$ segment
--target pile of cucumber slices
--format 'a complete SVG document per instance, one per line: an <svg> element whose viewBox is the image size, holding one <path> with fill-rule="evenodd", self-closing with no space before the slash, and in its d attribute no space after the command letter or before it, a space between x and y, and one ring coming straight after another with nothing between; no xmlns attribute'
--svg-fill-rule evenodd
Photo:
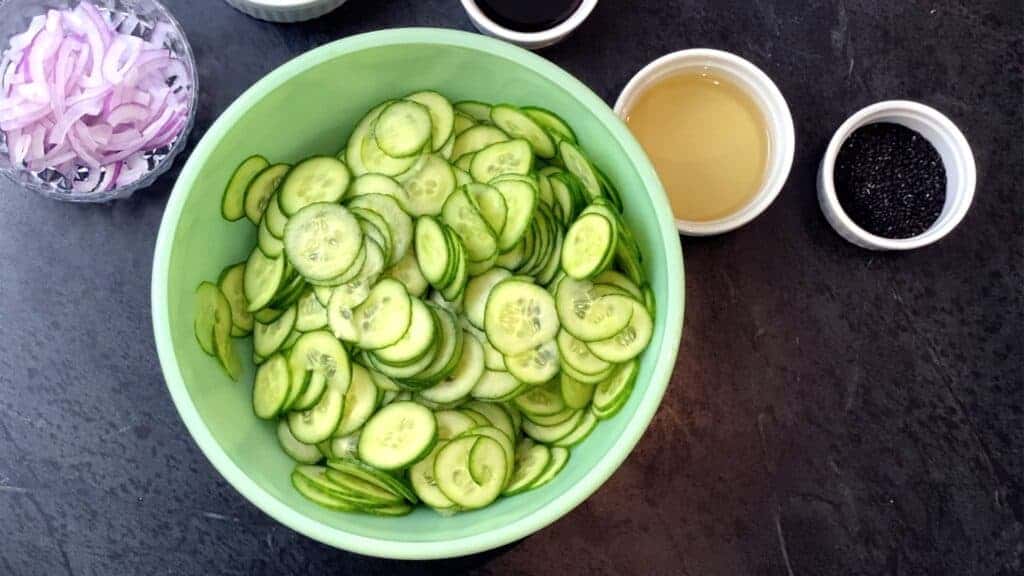
<svg viewBox="0 0 1024 576"><path fill-rule="evenodd" d="M200 346L236 380L243 371L231 338L252 335L255 375L251 405L257 417L276 421L281 448L298 463L292 475L293 487L312 501L332 509L383 515L406 515L418 501L444 514L484 507L496 499L546 485L567 464L570 449L626 403L638 371L638 358L652 338L655 303L643 272L638 245L621 217L622 202L614 186L581 150L572 129L554 113L540 108L449 101L437 92L427 91L380 103L358 123L338 156L314 156L290 166L253 155L241 163L228 181L222 203L222 216L232 221L248 218L257 228L257 244L246 261L225 268L218 282L199 285L195 333Z"/></svg>

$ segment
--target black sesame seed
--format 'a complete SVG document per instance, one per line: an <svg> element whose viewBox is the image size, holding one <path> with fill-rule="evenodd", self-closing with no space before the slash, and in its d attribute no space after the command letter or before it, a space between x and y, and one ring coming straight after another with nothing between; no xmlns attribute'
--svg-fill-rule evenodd
<svg viewBox="0 0 1024 576"><path fill-rule="evenodd" d="M894 239L909 238L925 232L938 218L945 203L946 173L941 157L929 141L917 132L899 124L889 123L875 123L858 128L844 143L837 156L834 175L838 199L843 209L858 226L875 235Z"/></svg>

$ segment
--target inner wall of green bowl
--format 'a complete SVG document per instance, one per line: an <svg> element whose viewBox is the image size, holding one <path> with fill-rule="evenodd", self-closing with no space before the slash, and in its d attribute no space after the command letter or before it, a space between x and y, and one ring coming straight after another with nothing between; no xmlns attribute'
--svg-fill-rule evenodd
<svg viewBox="0 0 1024 576"><path fill-rule="evenodd" d="M215 280L226 265L245 260L256 240L255 227L246 220L230 223L220 217L221 192L232 171L245 157L258 152L274 162L293 162L312 154L338 153L356 122L376 103L421 89L436 89L454 101L466 99L547 107L566 119L576 131L584 149L620 188L626 207L625 215L647 258L645 265L659 303L679 296L681 287L667 287L665 255L654 210L640 177L610 131L569 92L556 83L512 60L463 47L426 44L377 47L343 55L309 69L272 91L245 113L203 162L183 210L173 244L168 278L169 312L173 345L187 391L212 435L238 467L267 492L296 511L327 526L362 536L399 541L433 542L471 536L505 526L543 508L580 480L615 444L645 393L666 332L661 315L630 401L615 418L601 423L590 437L572 451L568 467L547 486L512 498L502 498L488 508L440 520L435 512L422 508L406 518L382 518L329 511L307 501L291 488L289 477L294 464L278 447L273 423L256 419L251 410L251 386L253 371L250 340L237 341L237 351L244 358L245 372L239 383L228 380L214 359L203 354L193 336L194 290L201 280Z"/></svg>

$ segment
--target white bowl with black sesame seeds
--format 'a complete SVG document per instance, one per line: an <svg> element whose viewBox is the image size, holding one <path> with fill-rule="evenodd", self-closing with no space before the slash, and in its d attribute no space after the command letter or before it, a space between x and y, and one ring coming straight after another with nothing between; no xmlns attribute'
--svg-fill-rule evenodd
<svg viewBox="0 0 1024 576"><path fill-rule="evenodd" d="M972 203L976 182L976 166L971 148L963 134L951 120L933 108L913 101L893 100L873 104L855 113L842 124L832 138L820 165L817 182L818 200L826 219L843 238L856 245L871 250L910 250L934 243L948 234L962 221ZM912 130L928 142L941 159L945 182L944 197L933 221L912 236L899 238L868 231L872 226L853 218L848 204L845 208L837 184L837 161L844 146L859 129L876 124L895 124ZM894 208L898 213L902 206Z"/></svg>

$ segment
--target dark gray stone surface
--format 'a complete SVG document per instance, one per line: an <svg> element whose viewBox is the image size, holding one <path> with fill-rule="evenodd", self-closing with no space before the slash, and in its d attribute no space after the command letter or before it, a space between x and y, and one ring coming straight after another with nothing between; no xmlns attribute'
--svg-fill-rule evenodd
<svg viewBox="0 0 1024 576"><path fill-rule="evenodd" d="M601 490L567 517L530 538L493 552L455 561L414 564L382 561L330 549L282 527L250 505L215 473L183 428L164 388L151 335L149 292L151 254L162 211L177 170L135 198L107 206L75 206L47 201L0 182L0 574L519 574L860 575L1020 574L1024 569L1024 399L1022 395L1024 339L1024 135L1024 11L1019 0L990 1L604 1L573 38L542 53L583 80L610 103L640 66L667 51L700 45L731 50L754 61L776 80L794 112L798 146L792 176L780 198L762 217L736 233L705 240L683 240L688 278L686 324L675 375L659 413L633 455ZM850 246L830 229L815 204L814 173L828 137L845 117L863 105L888 98L912 98L936 106L960 124L974 148L980 175L975 203L959 230L937 245L907 254L873 254ZM201 106L193 143L232 100L257 79L299 52L347 35L394 26L471 26L456 1L353 0L330 16L308 24L283 26L251 21L217 0L167 0L189 34L201 70Z"/></svg>

